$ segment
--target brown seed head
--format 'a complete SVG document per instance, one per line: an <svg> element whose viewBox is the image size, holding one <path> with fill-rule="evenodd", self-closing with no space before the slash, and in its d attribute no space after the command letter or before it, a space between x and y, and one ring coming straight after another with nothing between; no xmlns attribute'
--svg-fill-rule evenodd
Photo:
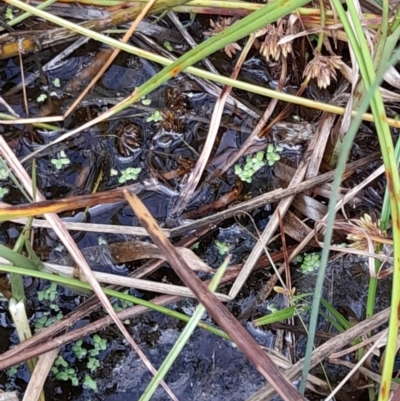
<svg viewBox="0 0 400 401"><path fill-rule="evenodd" d="M232 21L232 18L228 17L229 18L222 18L218 21L216 21L210 20L210 28L208 31L204 31L203 34L209 36L213 36L221 32L231 25ZM232 56L237 53L236 52L237 50L241 50L241 46L235 42L225 46L224 50L228 57L232 58Z"/></svg>
<svg viewBox="0 0 400 401"><path fill-rule="evenodd" d="M277 28L273 25L268 25L265 29L266 35L262 44L260 48L260 52L267 62L271 60L269 59L271 58L276 61L278 60L281 54L286 58L288 54L292 52L292 46L290 42L282 44L278 44L283 36L282 27Z"/></svg>
<svg viewBox="0 0 400 401"><path fill-rule="evenodd" d="M316 78L317 82L319 88L326 88L331 84L331 78L337 80L337 75L336 70L341 68L343 64L340 56L324 56L318 53L317 53L311 61L307 65L304 70L303 77L308 77L309 79Z"/></svg>
<svg viewBox="0 0 400 401"><path fill-rule="evenodd" d="M379 237L386 238L387 236L386 232L381 230L379 227L379 222L374 222L369 214L364 214L364 217L362 217L358 220L355 221L355 224L361 228L364 233L360 232L361 233L352 233L347 235L347 239L352 242L349 247L362 250L368 250L368 243L367 239L368 235L374 236L375 237ZM374 241L374 248L376 248L379 244Z"/></svg>

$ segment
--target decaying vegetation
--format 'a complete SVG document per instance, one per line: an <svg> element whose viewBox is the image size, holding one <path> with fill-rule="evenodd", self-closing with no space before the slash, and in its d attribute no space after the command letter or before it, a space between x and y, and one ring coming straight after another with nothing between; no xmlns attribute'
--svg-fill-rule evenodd
<svg viewBox="0 0 400 401"><path fill-rule="evenodd" d="M0 354L0 370L7 372L26 362L31 374L23 400L35 400L53 396L43 391L46 377L94 392L99 388L92 376L100 366L97 356L108 348L101 331L114 324L154 377L139 400L149 400L160 384L171 399L179 399L170 388L166 375L195 329L206 330L238 346L267 382L247 400L267 400L278 394L285 400L299 400L312 397L347 400L346 392L383 401L400 394L397 365L400 292L400 232L399 127L400 77L397 67L399 57L400 9L396 1L274 0L266 2L189 0L156 0L124 2L118 0L44 1L4 0L1 4L0 153L0 228L10 237L0 243L0 292L20 341ZM366 301L361 300L363 316L345 315L323 292L328 263L351 255L364 263L369 275ZM154 310L188 323L165 361L156 369L141 348L128 319ZM239 297L251 276L270 268L269 281L258 284L251 306L240 317L228 305ZM275 349L263 350L242 323L276 331ZM224 242L218 231L234 225L242 227L252 245L249 251L238 241ZM66 313L57 303L57 286L68 289L79 301ZM376 306L380 280L391 280L391 300L386 310ZM119 274L94 270L94 261L103 260L105 251L110 265L132 269ZM302 293L293 282L297 274L314 276L313 293ZM192 316L168 307L186 298L200 301ZM64 357L66 346L87 370L78 374ZM46 259L61 243L67 255L63 264ZM38 279L40 291L28 298L26 277ZM263 314L259 306L278 296L282 303ZM325 369L329 364L347 372L336 381ZM167 262L173 278L157 277ZM307 348L298 352L296 341L307 336ZM316 325L323 320L331 327L326 334ZM215 324L200 320L205 310ZM33 306L46 308L39 319ZM143 291L146 296L132 295L131 289ZM219 268L209 262L210 249ZM84 325L76 324L86 317L90 321Z"/></svg>

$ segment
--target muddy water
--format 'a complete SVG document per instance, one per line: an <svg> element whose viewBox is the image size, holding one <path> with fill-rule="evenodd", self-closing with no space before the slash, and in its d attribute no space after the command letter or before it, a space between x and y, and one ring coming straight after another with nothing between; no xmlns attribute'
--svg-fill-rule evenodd
<svg viewBox="0 0 400 401"><path fill-rule="evenodd" d="M38 185L47 198L51 199L91 192L101 173L103 177L98 190L109 190L119 185L117 177L111 174L112 169L120 171L128 167L141 167L140 182L158 182L155 190L142 192L141 198L159 223L163 226L193 164L202 150L208 131L208 125L216 98L206 93L195 83L179 77L148 96L151 104L140 102L114 119L89 130L65 144L58 145L38 157ZM244 400L261 387L265 382L242 354L230 342L197 329L166 378L168 384L180 400ZM98 400L119 401L138 400L151 378L141 362L114 330L109 329L99 334L108 340L107 349L99 354L100 366L92 375L98 386L98 394L52 378L46 385L47 398L53 400ZM77 111L65 121L64 128L71 129L110 107L158 71L158 67L142 59L130 57L119 61L105 75L100 83ZM332 263L329 267L325 294L335 307L344 308L356 318L363 319L368 280L365 262L352 257L346 257ZM156 368L162 363L182 329L182 325L177 321L155 313L129 321L127 327ZM233 264L243 262L254 245L257 232L248 218L241 218L236 222L232 219L200 241L198 253L206 263L216 269L223 259L215 245L215 240L229 244ZM61 67L47 73L46 77L57 97L44 106L35 100L46 87L37 80L28 88L29 106L32 114L49 107L54 114L64 112L75 96L71 80L90 62L92 55L72 55ZM275 346L275 330L252 328L251 320L268 313L272 303L278 308L284 302L279 294L258 305L254 303L256 295L269 278L268 271L252 275L236 300L228 306L237 317L251 310L249 321L243 322L261 345L270 348ZM214 151L218 163L212 164L204 173L205 178L224 161L225 152L239 149L251 131L254 121L227 107ZM138 225L132 210L124 203L89 208L87 215L63 216L71 220L113 224ZM56 138L58 133L47 134L36 130L34 135L13 126L1 128L18 156L23 157L40 143L46 143ZM237 178L231 170L226 177L211 184L201 185L186 209L191 211L220 198L235 187ZM35 248L39 255L54 260L62 259L64 251L58 247L59 241L50 230L40 229L35 232ZM49 309L49 303L38 302L37 291L47 288L47 284L36 280L27 282L28 313L32 327ZM258 195L274 188L273 168L265 167L257 172L251 184L244 183L242 198ZM2 352L18 342L7 312L7 303L0 304L0 331ZM133 239L123 235L106 235L74 232L73 237L81 248L98 245L100 236L109 243ZM21 366L13 377L0 373L0 389L24 389L29 376L25 367ZM64 316L84 299L59 287L56 302ZM298 294L312 291L317 274L302 275L294 269L293 282ZM10 60L0 83L5 91L20 81L19 67ZM77 361L69 345L60 350L64 357L76 371L81 382L88 370L85 361ZM98 270L126 274L138 264L118 266L96 260L92 266ZM13 224L1 224L3 242L13 246L21 227ZM264 229L272 212L272 204L251 214L259 231ZM387 280L380 283L377 310L389 305L390 284ZM63 149L71 162L64 170L57 171L50 161ZM243 70L248 79L259 80L264 66L258 62L258 71L250 61ZM197 304L192 301L185 301L171 307L190 315ZM163 122L147 121L158 109L175 112L167 115ZM22 199L17 190L11 186L11 191L4 201L18 204ZM157 279L177 280L166 265L158 274ZM10 101L18 113L24 116L21 97L17 94ZM300 335L297 339L296 357L302 357L306 338ZM249 101L261 110L266 106L264 98L252 97ZM160 401L169 399L161 388L152 399ZM96 314L78 324L83 325L100 316ZM57 77L61 82L60 89L51 85ZM91 339L85 339L85 346L91 348ZM263 83L268 84L271 78L262 76ZM58 311L51 311L51 317L57 316ZM312 127L312 121L306 121L307 127ZM203 319L212 323L206 314ZM135 295L148 297L149 293ZM261 140L261 148L267 145Z"/></svg>

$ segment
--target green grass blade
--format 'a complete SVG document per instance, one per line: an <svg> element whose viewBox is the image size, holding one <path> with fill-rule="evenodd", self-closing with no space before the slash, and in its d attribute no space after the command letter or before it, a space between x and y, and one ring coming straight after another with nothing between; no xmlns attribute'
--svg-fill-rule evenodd
<svg viewBox="0 0 400 401"><path fill-rule="evenodd" d="M134 91L132 95L111 109L107 113L107 118L123 110L143 97L156 89L165 82L192 65L229 44L237 41L245 37L263 27L290 13L296 9L309 2L309 0L275 0L235 23L223 31L203 42L195 48L186 53ZM76 24L73 24L43 11L30 6L18 0L5 0L6 2L40 17L47 19L61 26L65 26L81 34L89 36L104 43L110 44L110 40L107 40L105 36L86 29ZM104 117L101 116L80 127L85 129L101 121ZM53 144L61 141L74 134L75 130L68 134L60 137Z"/></svg>
<svg viewBox="0 0 400 401"><path fill-rule="evenodd" d="M328 322L340 333L342 333L346 331L344 327L335 319L331 316L330 316L320 309L319 314Z"/></svg>
<svg viewBox="0 0 400 401"><path fill-rule="evenodd" d="M27 269L20 266L15 266L0 264L0 271L34 277L69 286L74 286L85 289L92 290L90 284L79 280L60 276L44 272ZM130 302L136 305L140 305L150 309L178 319L187 323L191 318L186 315L167 308L124 293L113 290L107 288L103 288L104 293L109 296ZM199 322L198 326L225 339L230 340L230 337L223 331L203 322Z"/></svg>
<svg viewBox="0 0 400 401"><path fill-rule="evenodd" d="M200 304L196 309L188 323L159 369L157 373L153 378L145 391L140 398L139 401L149 401L159 385L166 375L174 362L177 358L193 332L196 328L201 319L202 316L205 311L205 307ZM226 258L222 265L218 269L211 281L209 288L211 292L215 292L228 266L230 258Z"/></svg>
<svg viewBox="0 0 400 401"><path fill-rule="evenodd" d="M340 313L328 302L323 298L321 298L321 302L323 306L327 309L335 320L340 324L341 330L337 329L341 332L350 328L351 326L348 320Z"/></svg>
<svg viewBox="0 0 400 401"><path fill-rule="evenodd" d="M20 23L31 16L32 16L32 14L28 12L26 12L16 17L10 21L8 22L8 26L12 27ZM48 0L42 3L37 6L38 9L42 10L49 6L57 1L58 0Z"/></svg>
<svg viewBox="0 0 400 401"><path fill-rule="evenodd" d="M329 255L329 246L331 242L333 231L333 224L335 220L335 207L338 197L337 196L347 159L349 155L351 146L356 135L359 127L362 121L362 114L366 112L374 92L378 90L379 86L382 82L385 71L391 66L395 65L400 57L400 49L398 49L388 63L383 63L377 74L374 82L361 104L359 109L351 124L343 143L343 151L340 155L336 169L336 173L332 188L332 194L329 206L329 214L326 229L324 243L324 247L322 251L321 260L320 271L323 270L323 274L317 278L317 283L315 287L315 292L317 295L314 299L310 322L310 329L314 331L309 334L310 344L313 345L315 334L315 324L317 320L314 310L314 303L319 304L319 299L322 289L326 267ZM309 353L307 344L306 356L304 360L304 366L302 376L302 384L307 376L310 366L310 360L312 349Z"/></svg>
<svg viewBox="0 0 400 401"><path fill-rule="evenodd" d="M19 253L1 244L0 245L0 256L6 259L15 265L20 266L26 269L33 270L38 270L37 266L34 262L23 256Z"/></svg>
<svg viewBox="0 0 400 401"><path fill-rule="evenodd" d="M261 317L252 321L253 325L258 326L266 325L292 318L300 313L307 311L310 308L302 307L292 306L272 313Z"/></svg>
<svg viewBox="0 0 400 401"><path fill-rule="evenodd" d="M329 207L329 212L323 250L321 258L321 265L316 284L315 290L309 330L309 336L303 370L300 390L304 392L305 382L310 366L310 360L315 336L319 305L329 253L329 246L331 241L335 216L335 207L337 200L337 195L345 164L358 128L362 120L362 115L367 109L372 98L372 108L376 123L385 165L393 175L388 177L389 185L391 185L394 193L398 194L398 172L396 166L392 144L382 137L388 133L390 139L390 132L387 126L385 128L386 117L382 103L379 103L380 94L377 90L382 80L384 73L389 66L394 65L397 61L399 55L396 51L397 59L393 56L388 64L383 62L381 67L377 75L373 81L373 85L368 85L368 92L361 104L360 108L357 113L344 140L343 150L340 155L332 190L332 195ZM391 311L391 326L394 327L392 336L389 335L388 349L392 351L386 370L386 375L384 381L384 391L380 393L381 400L386 400L393 364L390 365L390 359L394 358L395 352L393 348L397 335L398 318L397 313L398 298L400 297L400 280L396 278L400 273L399 265L394 267L392 305L394 305ZM350 40L356 37L346 30L351 29L350 25L345 23L347 19L346 15L339 1L335 0L333 1ZM398 212L396 202L392 194L391 199L392 213L394 212L394 221L398 223ZM395 244L399 244L400 238L396 235ZM360 65L363 64L366 68L365 61L360 60ZM359 46L356 42L354 45L355 49ZM370 82L367 75L364 80ZM397 182L393 185L393 177ZM361 54L355 51L356 56ZM365 69L361 73L366 73ZM397 251L394 259L396 259Z"/></svg>

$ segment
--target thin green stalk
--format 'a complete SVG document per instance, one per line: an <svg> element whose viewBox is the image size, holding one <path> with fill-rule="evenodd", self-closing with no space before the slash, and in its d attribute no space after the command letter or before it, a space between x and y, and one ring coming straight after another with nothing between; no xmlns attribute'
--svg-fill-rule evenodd
<svg viewBox="0 0 400 401"><path fill-rule="evenodd" d="M18 302L22 302L25 297L23 278L21 275L17 275L11 274L10 283L11 281L11 290L13 298ZM27 235L32 226L33 218L29 218L24 228L20 234L14 246L13 251L17 254L21 254L24 246ZM33 199L37 198L36 197L36 165L35 160L32 164L32 179L33 195Z"/></svg>
<svg viewBox="0 0 400 401"><path fill-rule="evenodd" d="M396 31L396 30L400 25L400 9L399 6L396 10L395 18L394 19L390 26L390 32L392 33Z"/></svg>
<svg viewBox="0 0 400 401"><path fill-rule="evenodd" d="M369 318L373 316L375 307L376 294L379 280L375 277L370 277L369 281L367 301L366 308L366 318ZM380 228L383 232L387 230L390 217L390 199L388 190L386 187L382 208L380 222ZM396 160L399 165L400 161L400 137L397 141L395 149L395 154ZM380 269L381 265L381 261L379 259L375 259L375 272L378 273ZM375 252L381 252L383 248L382 246L379 246Z"/></svg>
<svg viewBox="0 0 400 401"><path fill-rule="evenodd" d="M305 307L303 306L299 308L298 306L291 306L278 311L277 311L254 320L252 322L254 326L261 326L283 321L294 317L301 313L303 313L309 310L309 307Z"/></svg>
<svg viewBox="0 0 400 401"><path fill-rule="evenodd" d="M346 331L339 322L338 322L334 319L328 315L323 311L320 308L319 314L328 322L340 333L342 333Z"/></svg>
<svg viewBox="0 0 400 401"><path fill-rule="evenodd" d="M320 22L321 28L324 28L326 23L326 13L325 4L323 0L320 0L320 4L321 20L321 24ZM321 50L324 42L325 36L325 35L323 31L319 34L318 39L317 48L320 53Z"/></svg>
<svg viewBox="0 0 400 401"><path fill-rule="evenodd" d="M92 290L90 284L79 280L60 276L39 271L27 269L20 266L13 266L0 264L0 271L33 277L58 283L62 285L73 286L88 290ZM136 297L113 290L107 288L103 288L104 293L109 296L130 302L134 304L139 305L175 318L185 322L189 321L190 317L183 314L155 304ZM199 322L198 326L224 339L230 340L230 337L224 332L203 322Z"/></svg>
<svg viewBox="0 0 400 401"><path fill-rule="evenodd" d="M351 326L348 320L339 312L328 302L323 298L321 298L321 302L322 304L336 320L340 325L343 329L344 330L340 330L340 332L344 331L350 328Z"/></svg>
<svg viewBox="0 0 400 401"><path fill-rule="evenodd" d="M149 401L154 394L158 386L164 378L177 358L193 332L196 328L206 310L202 304L199 304L185 328L172 348L160 367L156 375L152 379L145 391L140 398L139 401ZM211 292L215 292L229 264L230 257L227 257L223 263L218 269L211 281L209 288Z"/></svg>
<svg viewBox="0 0 400 401"><path fill-rule="evenodd" d="M0 245L0 255L14 265L17 265L30 270L38 270L37 266L30 260L29 259L1 244Z"/></svg>
<svg viewBox="0 0 400 401"><path fill-rule="evenodd" d="M263 5L259 4L255 4L247 2L230 1L198 0L187 1L187 5L190 7L204 7L215 8L238 9L236 8L244 9L250 11L255 11L259 9ZM143 3L147 3L148 0L99 0L79 0L78 3L85 4L92 4L95 2L96 5L105 7L108 6L115 6L119 4L125 4L131 2ZM179 6L172 9L179 8Z"/></svg>
<svg viewBox="0 0 400 401"><path fill-rule="evenodd" d="M28 12L26 12L16 17L12 20L8 22L8 26L12 27L20 23L31 16L32 16L32 14ZM42 10L49 6L57 1L58 0L46 0L45 2L41 3L36 7L41 10ZM2 30L4 30L0 28L0 32Z"/></svg>
<svg viewBox="0 0 400 401"><path fill-rule="evenodd" d="M344 113L344 109L340 107L313 101L309 99L298 97L263 87L259 85L254 85L243 82L219 75L193 67L186 67L185 72L229 86L279 100L341 115ZM93 39L124 51L166 66L171 66L172 61L166 58L121 42L117 40L97 32L86 29L78 25L38 10L18 0L6 0L8 3L29 11L42 18L49 19L50 21L66 28L73 27L73 30ZM203 43L207 43L206 47L210 45L209 41L220 36L217 35ZM273 22L272 18L269 18L262 23L267 24ZM366 115L362 117L368 121L372 121L371 116ZM392 125L400 127L400 122L392 121ZM219 49L216 48L206 53L209 54ZM192 53L196 52L199 46L189 52ZM217 48L222 48L226 44L220 44ZM173 64L179 64L180 58ZM308 2L304 0L300 3ZM245 21L246 18L239 22ZM293 7L297 7L296 3ZM237 26L235 25L228 29Z"/></svg>
<svg viewBox="0 0 400 401"><path fill-rule="evenodd" d="M60 127L59 127L44 123L33 123L32 125L36 127L37 128L45 129L51 131L61 130L60 129ZM10 115L6 113L0 113L0 119L6 120L10 120L11 121L16 119L15 117Z"/></svg>
<svg viewBox="0 0 400 401"><path fill-rule="evenodd" d="M382 64L371 87L369 89L367 94L363 100L357 113L351 124L347 134L344 139L343 150L340 155L332 188L332 194L329 206L329 212L327 222L323 251L322 250L320 273L318 276L314 294L313 307L311 315L310 331L309 340L307 347L302 376L302 387L304 391L304 380L310 368L310 360L313 342L315 337L315 325L317 318L319 302L319 296L321 295L325 272L329 254L329 246L331 242L335 217L335 208L338 197L337 195L347 159L354 139L362 120L362 115L368 108L370 99L377 90L383 79L383 76L388 67L396 64L400 55L400 49L398 49L387 64L383 58ZM335 8L342 8L335 1ZM394 323L397 321L397 316L393 316ZM394 308L392 308L391 315L391 323Z"/></svg>

